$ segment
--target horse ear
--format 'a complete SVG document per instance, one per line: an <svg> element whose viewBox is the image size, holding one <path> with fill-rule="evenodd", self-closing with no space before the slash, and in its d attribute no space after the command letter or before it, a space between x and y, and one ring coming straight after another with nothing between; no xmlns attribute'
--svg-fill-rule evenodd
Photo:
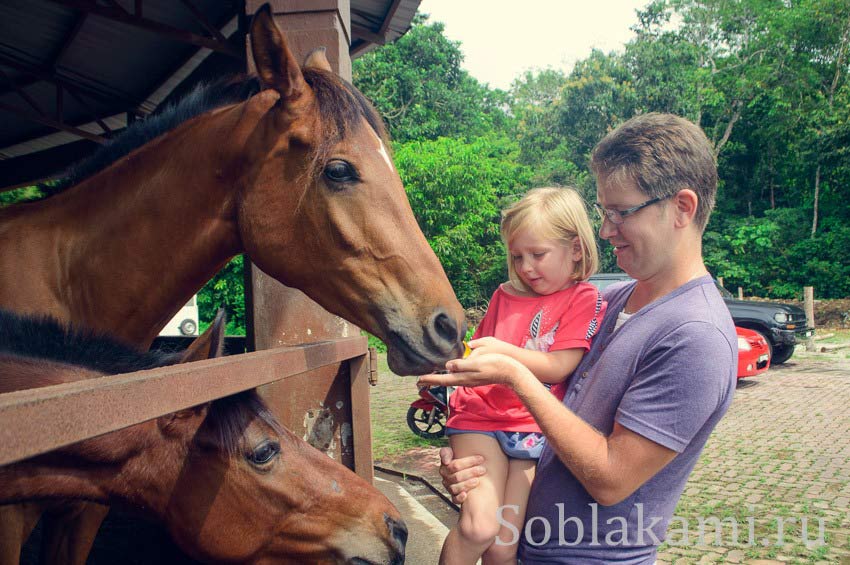
<svg viewBox="0 0 850 565"><path fill-rule="evenodd" d="M214 358L222 356L224 344L224 337L226 321L226 317L224 309L219 309L215 319L208 329L188 347L181 358L180 363L184 363Z"/></svg>
<svg viewBox="0 0 850 565"><path fill-rule="evenodd" d="M162 433L169 436L182 435L186 435L187 425L189 430L193 429L197 424L198 421L202 421L206 416L211 403L207 403L177 411L173 413L162 416L157 419L157 424Z"/></svg>
<svg viewBox="0 0 850 565"><path fill-rule="evenodd" d="M265 85L278 91L283 99L289 101L299 98L307 87L299 67L287 45L282 33L274 21L269 4L264 4L254 15L250 31L252 53L259 77Z"/></svg>
<svg viewBox="0 0 850 565"><path fill-rule="evenodd" d="M325 47L320 47L313 50L307 55L303 67L322 70L330 72L334 72L327 58Z"/></svg>

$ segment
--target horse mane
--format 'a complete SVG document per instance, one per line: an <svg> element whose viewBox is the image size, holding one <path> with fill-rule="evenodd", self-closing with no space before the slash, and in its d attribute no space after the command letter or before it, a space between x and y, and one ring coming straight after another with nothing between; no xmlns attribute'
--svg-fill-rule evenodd
<svg viewBox="0 0 850 565"><path fill-rule="evenodd" d="M242 75L208 83L199 84L187 95L176 102L169 104L160 112L143 120L136 121L117 136L109 140L84 159L70 166L65 172L63 178L38 185L40 189L49 195L57 194L99 172L136 149L193 118L220 107L246 100L261 90L259 77Z"/></svg>
<svg viewBox="0 0 850 565"><path fill-rule="evenodd" d="M54 319L46 316L32 317L22 316L0 309L0 352L23 357L42 359L85 368L109 375L131 372L175 364L181 360L181 354L154 351L144 352L122 343L108 336L83 328L66 326Z"/></svg>
<svg viewBox="0 0 850 565"><path fill-rule="evenodd" d="M136 149L191 119L218 108L245 101L262 90L262 84L257 76L238 75L229 78L196 86L190 93L175 103L170 104L162 111L145 119L136 122L98 148L94 153L68 168L61 179L38 185L42 192L49 196L59 193L101 171ZM359 126L361 117L367 121L389 150L390 146L387 132L382 119L369 101L352 85L331 72L305 67L301 73L314 92L317 99L322 124L321 143L316 150L312 163L312 175L317 174L334 145Z"/></svg>
<svg viewBox="0 0 850 565"><path fill-rule="evenodd" d="M119 342L104 334L99 334L90 330L64 325L52 318L44 316L32 317L22 316L0 309L0 365L7 363L21 363L29 365L40 360L52 362L43 366L46 371L56 364L85 368L96 372L95 376L110 375L149 369L178 364L183 354L154 351L143 352ZM212 403L204 426L211 431L219 447L230 456L239 456L243 451L242 439L244 431L253 420L259 419L281 435L282 427L254 389L217 400ZM5 378L6 372L0 372L0 378Z"/></svg>

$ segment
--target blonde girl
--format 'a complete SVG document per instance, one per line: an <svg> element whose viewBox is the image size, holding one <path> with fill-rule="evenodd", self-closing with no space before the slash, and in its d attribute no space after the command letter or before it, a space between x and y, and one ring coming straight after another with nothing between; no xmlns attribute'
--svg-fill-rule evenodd
<svg viewBox="0 0 850 565"><path fill-rule="evenodd" d="M599 291L585 280L597 270L598 255L593 232L583 199L574 189L547 187L532 190L502 214L501 235L506 248L509 281L500 285L491 298L487 311L469 345L473 356L489 353L503 353L524 364L544 383L551 385L553 393L562 397L565 382L588 349L605 310ZM487 470L478 487L470 491L462 506L459 521L446 538L440 559L443 564L473 564L481 557L484 565L516 562L516 532L522 530L528 494L538 459L545 443L539 428L518 397L507 386L487 385L473 388L459 387L451 397L447 434L456 458L474 455L483 456Z"/></svg>

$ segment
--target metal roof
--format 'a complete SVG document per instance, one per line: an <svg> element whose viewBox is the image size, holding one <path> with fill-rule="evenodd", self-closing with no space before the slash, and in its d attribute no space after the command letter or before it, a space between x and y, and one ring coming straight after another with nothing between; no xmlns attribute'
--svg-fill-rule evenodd
<svg viewBox="0 0 850 565"><path fill-rule="evenodd" d="M57 174L69 164L85 156L132 120L150 114L171 97L178 97L199 81L243 70L244 61L244 32L247 22L243 0L0 0L0 190L30 184ZM350 0L351 32L350 54L353 58L402 35L408 30L421 0Z"/></svg>

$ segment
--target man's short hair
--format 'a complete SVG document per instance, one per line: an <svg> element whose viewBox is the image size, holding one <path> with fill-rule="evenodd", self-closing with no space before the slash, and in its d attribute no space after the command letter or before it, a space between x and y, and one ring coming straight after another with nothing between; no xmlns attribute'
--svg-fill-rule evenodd
<svg viewBox="0 0 850 565"><path fill-rule="evenodd" d="M597 178L620 184L633 184L643 193L652 198L674 195L680 190L689 188L698 195L698 204L694 220L700 231L704 231L714 205L717 188L717 168L713 149L702 129L686 119L671 114L649 113L634 117L621 125L600 141L592 152L591 167Z"/></svg>

